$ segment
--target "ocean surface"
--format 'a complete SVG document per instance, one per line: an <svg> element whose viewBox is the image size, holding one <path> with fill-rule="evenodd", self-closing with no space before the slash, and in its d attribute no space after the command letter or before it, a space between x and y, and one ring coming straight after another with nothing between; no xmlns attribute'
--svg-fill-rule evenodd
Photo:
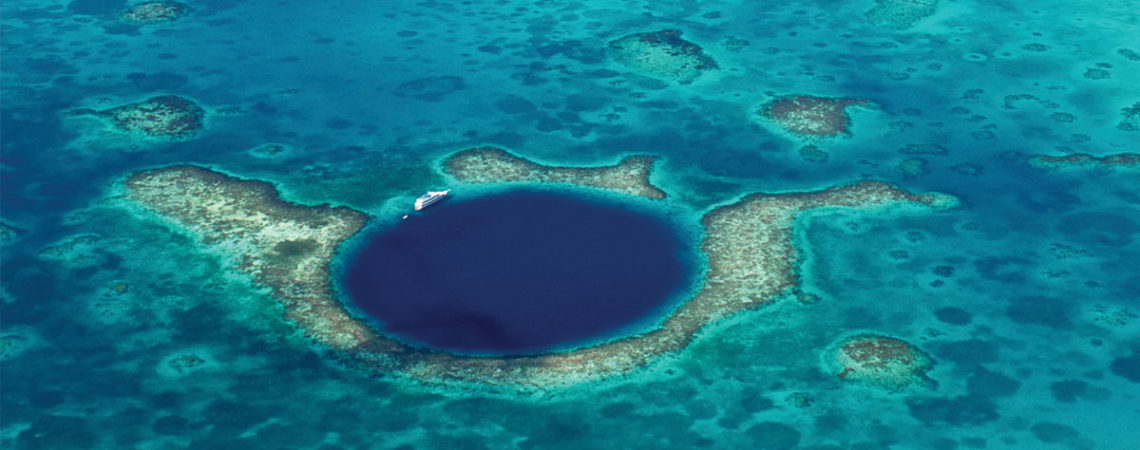
<svg viewBox="0 0 1140 450"><path fill-rule="evenodd" d="M368 317L378 329L412 344L470 354L499 355L535 354L558 349L571 349L653 329L680 302L688 299L698 275L693 252L662 219L630 210L627 204L597 201L587 197L536 191L509 191L470 199L444 200L427 213L410 217L370 234L346 259L341 289L348 304Z"/></svg>
<svg viewBox="0 0 1140 450"><path fill-rule="evenodd" d="M1140 429L1140 169L1087 166L1045 171L1026 163L1032 155L1111 154L1140 150L1139 119L1124 112L1140 103L1140 5L1134 0L1068 1L668 1L491 1L417 2L189 1L190 14L161 24L123 22L123 0L6 0L0 6L0 217L4 225L0 287L0 448L203 448L446 449L811 448L873 449L1136 448ZM190 163L273 183L292 203L345 205L390 221L424 190L448 185L437 164L452 152L479 145L495 145L539 162L558 165L610 165L628 153L660 156L652 178L688 223L749 193L811 190L862 179L886 180L909 190L945 192L961 199L962 207L946 212L834 209L815 211L797 221L801 289L819 297L811 303L784 298L709 326L684 350L614 380L517 395L426 386L402 377L373 376L340 366L286 321L268 291L226 265L223 253L182 230L137 214L117 196L124 176L141 169ZM840 380L824 360L836 341L862 332L903 338L932 357L934 385L891 390ZM622 36L676 28L719 66L686 84L635 71L613 60L606 45ZM148 138L121 132L96 117L68 113L140 102L160 94L190 98L207 110L203 131L186 138ZM850 135L810 140L780 131L759 119L757 109L776 96L794 94L865 99L875 108L850 108Z"/></svg>

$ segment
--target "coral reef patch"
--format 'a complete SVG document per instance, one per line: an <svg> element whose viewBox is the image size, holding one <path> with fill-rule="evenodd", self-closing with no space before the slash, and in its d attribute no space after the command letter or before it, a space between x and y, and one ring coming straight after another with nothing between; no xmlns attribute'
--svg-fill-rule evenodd
<svg viewBox="0 0 1140 450"><path fill-rule="evenodd" d="M930 357L914 346L900 339L878 335L864 334L845 338L831 351L829 365L839 366L837 376L844 381L864 383L892 390L897 390L916 384L932 387L936 383L925 374L933 367L934 363Z"/></svg>
<svg viewBox="0 0 1140 450"><path fill-rule="evenodd" d="M444 164L444 170L462 182L475 184L482 183L504 183L518 182L541 183L565 183L599 188L619 193L655 199L665 198L665 192L650 183L649 176L655 158L650 156L631 156L612 166L583 168L577 167L556 167L540 165L495 147L479 147L458 152L447 159Z"/></svg>
<svg viewBox="0 0 1140 450"><path fill-rule="evenodd" d="M773 122L784 130L803 137L830 137L850 134L850 119L844 110L851 106L872 106L870 101L851 98L832 98L807 95L791 95L778 98L759 107L758 114L764 118Z"/></svg>
<svg viewBox="0 0 1140 450"><path fill-rule="evenodd" d="M831 155L827 152L814 145L805 145L800 148L798 152L800 156L804 161L814 163L826 163L830 156Z"/></svg>
<svg viewBox="0 0 1140 450"><path fill-rule="evenodd" d="M925 143L923 144L908 144L898 150L898 153L909 155L932 155L943 156L949 154L949 150L941 145L929 143Z"/></svg>
<svg viewBox="0 0 1140 450"><path fill-rule="evenodd" d="M14 333L7 333L0 336L0 361L7 360L22 353L24 349L28 347L29 340L27 337Z"/></svg>
<svg viewBox="0 0 1140 450"><path fill-rule="evenodd" d="M631 34L609 42L609 53L614 60L632 69L652 76L674 80L682 84L690 84L707 71L718 69L718 65L699 45L681 38L682 32L674 29L667 29L654 32Z"/></svg>
<svg viewBox="0 0 1140 450"><path fill-rule="evenodd" d="M1140 169L1140 153L1121 153L1098 156L1082 153L1075 153L1061 156L1045 155L1038 155L1030 158L1027 163L1034 168L1049 170L1055 170L1080 167L1104 168L1106 169L1113 168Z"/></svg>
<svg viewBox="0 0 1140 450"><path fill-rule="evenodd" d="M346 316L331 289L329 263L340 243L357 232L366 223L367 215L345 207L305 206L282 201L274 186L264 182L239 179L198 166L176 166L135 173L124 180L126 198L191 231L203 244L223 249L233 258L230 262L235 269L251 276L256 284L271 287L273 296L285 306L285 316L316 340L335 347L346 346L372 334L365 325Z"/></svg>
<svg viewBox="0 0 1140 450"><path fill-rule="evenodd" d="M445 96L465 88L465 84L462 78L457 76L432 76L412 80L402 83L395 88L394 94L401 97L405 97L428 101L439 101Z"/></svg>
<svg viewBox="0 0 1140 450"><path fill-rule="evenodd" d="M530 391L624 374L685 347L702 328L727 316L767 304L788 293L797 282L796 269L799 255L792 242L795 219L801 212L820 207L872 207L896 204L910 204L934 208L954 207L957 199L939 194L913 194L883 182L863 182L811 192L753 195L709 211L702 220L706 233L700 247L709 260L701 290L670 314L659 327L650 332L564 352L508 357L474 357L409 346L379 333L348 312L331 289L329 265L337 246L364 226L366 215L345 207L295 205L282 200L269 183L239 179L200 167L179 166L136 173L125 179L126 198L192 232L205 244L225 250L234 269L250 276L255 284L267 286L284 308L284 316L347 365L381 375L401 375L430 383L454 383L510 391ZM619 166L563 171L515 158L497 150L478 149L456 154L447 165L459 179L471 182L496 182L491 175L474 176L484 170L497 170L513 179L542 181L551 173L561 173L558 182L595 186L600 174ZM622 182L618 186L648 186L646 170L625 170L617 173L643 178L638 183ZM527 167L525 173L497 168L477 159L487 155L511 168Z"/></svg>
<svg viewBox="0 0 1140 450"><path fill-rule="evenodd" d="M1131 132L1140 131L1140 102L1137 102L1132 105L1121 109L1121 120L1117 125L1117 129L1124 131Z"/></svg>
<svg viewBox="0 0 1140 450"><path fill-rule="evenodd" d="M166 22L176 20L189 14L194 10L190 6L180 2L163 0L164 1L150 1L136 4L131 6L125 11L121 15L122 20L132 23L143 24Z"/></svg>
<svg viewBox="0 0 1140 450"><path fill-rule="evenodd" d="M902 160L897 164L895 169L906 179L913 179L920 178L930 173L929 163L924 158L907 158Z"/></svg>
<svg viewBox="0 0 1140 450"><path fill-rule="evenodd" d="M866 12L865 16L871 24L884 28L901 30L911 27L916 22L935 13L937 9L938 0L876 0L876 6Z"/></svg>
<svg viewBox="0 0 1140 450"><path fill-rule="evenodd" d="M196 135L204 128L205 110L196 103L188 99L173 95L164 95L150 98L141 102L127 104L103 110L81 109L71 111L70 115L76 116L89 115L109 120L116 130L133 135L181 139L189 138Z"/></svg>
<svg viewBox="0 0 1140 450"><path fill-rule="evenodd" d="M5 244L16 240L27 231L16 226L6 222L7 221L0 220L0 244Z"/></svg>

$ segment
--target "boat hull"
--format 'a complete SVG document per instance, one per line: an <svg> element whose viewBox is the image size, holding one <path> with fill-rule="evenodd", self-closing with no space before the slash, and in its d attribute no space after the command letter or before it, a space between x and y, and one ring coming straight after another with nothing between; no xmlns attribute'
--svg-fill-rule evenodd
<svg viewBox="0 0 1140 450"><path fill-rule="evenodd" d="M414 208L416 211L420 211L442 200L450 191L450 189L443 191L436 191L434 192L430 191L418 198L417 199L414 204Z"/></svg>

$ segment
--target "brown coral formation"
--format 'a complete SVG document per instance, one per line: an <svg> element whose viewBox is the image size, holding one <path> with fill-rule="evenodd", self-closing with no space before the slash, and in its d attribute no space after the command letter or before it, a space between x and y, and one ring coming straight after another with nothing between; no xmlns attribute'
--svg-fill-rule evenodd
<svg viewBox="0 0 1140 450"><path fill-rule="evenodd" d="M893 390L899 389L916 383L931 386L935 383L926 374L933 366L933 360L923 352L905 341L891 337L876 335L858 335L846 339L832 352L833 362L841 368L836 375L844 381L862 382Z"/></svg>
<svg viewBox="0 0 1140 450"><path fill-rule="evenodd" d="M1099 156L1081 153L1076 153L1060 156L1040 155L1030 158L1028 162L1031 166L1039 169L1054 170L1075 167L1118 168L1136 169L1140 168L1140 153L1122 153Z"/></svg>
<svg viewBox="0 0 1140 450"><path fill-rule="evenodd" d="M135 173L125 180L126 198L191 230L205 244L226 249L235 268L251 276L256 283L272 288L272 295L285 306L285 316L302 328L311 337L330 346L345 346L371 335L371 330L361 323L348 318L331 290L329 264L338 245L359 230L367 220L367 215L345 207L307 206L284 202L274 187L264 182L239 179L198 166L177 166Z"/></svg>
<svg viewBox="0 0 1140 450"><path fill-rule="evenodd" d="M237 179L199 167L181 166L138 173L126 179L127 198L190 229L206 243L226 249L232 256L233 266L269 288L284 307L285 316L347 364L379 374L398 374L429 382L460 382L512 390L526 390L564 385L630 372L662 355L682 350L700 329L724 317L771 302L789 291L796 283L795 269L799 255L792 243L792 228L798 213L821 206L867 207L894 204L916 204L939 208L954 205L954 198L935 194L915 195L881 182L865 182L806 193L756 194L709 212L702 221L707 231L701 247L709 259L702 289L651 332L573 351L520 357L470 357L410 347L378 333L345 311L329 287L329 262L337 245L362 227L365 215L344 207L294 205L283 201L267 183ZM518 161L499 152L482 150L457 154L458 173L479 168L523 179L555 169L529 164L530 172L517 173ZM473 163L473 156L490 154L509 168L495 168L485 161ZM583 184L594 185L598 176L585 169L563 173L580 175ZM645 176L641 171L622 171L627 175ZM576 183L574 178L555 178L560 182Z"/></svg>
<svg viewBox="0 0 1140 450"><path fill-rule="evenodd" d="M913 179L920 178L930 173L929 162L922 158L907 158L900 161L896 167L896 171L903 175L907 179Z"/></svg>
<svg viewBox="0 0 1140 450"><path fill-rule="evenodd" d="M910 27L916 22L935 13L937 9L938 0L876 0L876 6L866 12L865 16L873 25L893 29L905 29Z"/></svg>
<svg viewBox="0 0 1140 450"><path fill-rule="evenodd" d="M849 134L850 120L844 109L851 106L870 106L870 101L851 98L831 98L806 95L793 95L778 98L762 106L758 112L763 117L774 122L782 128L797 135L808 137L829 137Z"/></svg>
<svg viewBox="0 0 1140 450"><path fill-rule="evenodd" d="M540 165L494 147L478 147L459 152L446 159L444 169L459 180L468 183L526 182L535 183L566 183L600 188L619 193L655 199L665 198L665 192L650 183L648 179L655 158L650 156L629 156L616 165L600 167L556 167Z"/></svg>
<svg viewBox="0 0 1140 450"><path fill-rule="evenodd" d="M191 138L204 128L205 110L191 100L172 95L164 95L150 98L141 102L128 104L104 110L81 109L72 111L70 115L90 115L110 120L116 129L123 132L151 137L180 138Z"/></svg>
<svg viewBox="0 0 1140 450"><path fill-rule="evenodd" d="M189 5L174 1L149 1L130 6L122 15L122 20L129 22L143 24L163 22L175 20L189 14L193 10Z"/></svg>
<svg viewBox="0 0 1140 450"><path fill-rule="evenodd" d="M177 356L171 359L167 362L168 366L179 373L195 368L205 363L206 361L196 354L190 353Z"/></svg>
<svg viewBox="0 0 1140 450"><path fill-rule="evenodd" d="M718 64L706 54L700 46L681 38L682 32L678 30L667 29L654 32L632 34L609 42L609 53L618 62L632 69L658 77L671 79L683 84L689 84L706 71L718 69Z"/></svg>
<svg viewBox="0 0 1140 450"><path fill-rule="evenodd" d="M1117 125L1117 129L1128 132L1140 131L1140 102L1137 102L1129 107L1122 108L1121 113L1122 119Z"/></svg>

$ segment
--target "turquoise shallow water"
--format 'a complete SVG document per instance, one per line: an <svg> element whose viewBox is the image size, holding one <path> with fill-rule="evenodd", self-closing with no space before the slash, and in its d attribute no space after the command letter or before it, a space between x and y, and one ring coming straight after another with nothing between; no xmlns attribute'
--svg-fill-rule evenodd
<svg viewBox="0 0 1140 450"><path fill-rule="evenodd" d="M124 2L13 0L3 2L0 217L8 228L2 249L3 377L0 383L0 446L17 448L1131 448L1140 438L1140 270L1140 205L1137 170L1088 168L1044 172L1025 163L1030 154L1137 152L1138 135L1121 111L1140 101L1139 14L1135 2L937 2L931 15L897 28L874 22L876 2L556 1L532 2L190 2L195 12L171 23L136 26L117 20ZM653 179L693 216L750 192L812 189L867 177L961 197L964 207L944 213L820 211L798 221L797 244L809 256L800 268L804 289L821 297L809 305L788 298L715 324L679 355L617 380L538 395L492 396L366 376L334 365L283 320L275 300L224 265L219 250L198 244L191 235L133 215L113 198L122 175L146 167L193 162L276 183L292 202L344 204L375 215L389 215L427 187L445 183L432 162L453 151L484 143L504 146L524 156L556 164L601 164L632 152L662 156ZM867 332L899 336L933 356L936 387L893 391L839 382L825 362L825 350L846 335ZM679 28L721 67L687 85L637 74L606 56L607 43L624 35ZM189 140L140 139L112 131L94 118L68 116L69 109L114 107L162 93L192 98L209 111L204 132ZM773 96L796 93L869 99L879 108L851 111L852 136L806 141L757 122L754 110ZM809 143L828 153L827 161L805 160L799 150ZM939 144L944 154L907 154L908 145ZM925 170L903 173L900 163L921 157ZM284 146L276 155L263 151L266 143Z"/></svg>

